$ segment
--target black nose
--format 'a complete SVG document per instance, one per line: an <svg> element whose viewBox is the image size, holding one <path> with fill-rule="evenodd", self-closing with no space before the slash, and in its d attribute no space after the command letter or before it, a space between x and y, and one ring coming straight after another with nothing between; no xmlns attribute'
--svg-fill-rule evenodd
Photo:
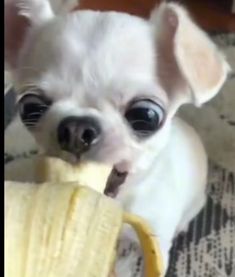
<svg viewBox="0 0 235 277"><path fill-rule="evenodd" d="M91 117L80 117L72 116L66 118L62 120L58 127L58 141L62 149L71 153L79 155L84 152L89 150L91 146L95 145L99 141L101 133L101 129L99 124L95 118Z"/></svg>

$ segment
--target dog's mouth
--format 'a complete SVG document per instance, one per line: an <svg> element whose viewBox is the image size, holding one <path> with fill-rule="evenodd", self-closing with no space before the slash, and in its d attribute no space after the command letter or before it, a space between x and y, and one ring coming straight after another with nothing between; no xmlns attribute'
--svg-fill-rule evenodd
<svg viewBox="0 0 235 277"><path fill-rule="evenodd" d="M114 165L108 177L105 187L104 194L110 197L115 198L117 195L119 191L120 187L125 181L128 174L128 172L122 172ZM71 154L64 151L62 159L69 163L76 165L77 164L81 162L81 156L79 155L71 155Z"/></svg>
<svg viewBox="0 0 235 277"><path fill-rule="evenodd" d="M128 174L127 172L119 172L114 166L108 178L104 192L104 194L110 197L115 198L117 195L119 191L120 187L125 181Z"/></svg>

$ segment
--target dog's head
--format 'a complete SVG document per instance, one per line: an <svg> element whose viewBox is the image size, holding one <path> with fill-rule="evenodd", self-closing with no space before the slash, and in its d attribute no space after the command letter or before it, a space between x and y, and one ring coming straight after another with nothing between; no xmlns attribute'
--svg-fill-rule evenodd
<svg viewBox="0 0 235 277"><path fill-rule="evenodd" d="M171 120L180 105L187 103L193 103L198 106L212 98L220 89L226 78L229 68L224 58L202 30L196 26L184 9L176 4L163 4L154 10L149 21L125 14L110 12L79 11L55 17L48 0L5 0L5 41L6 61L12 72L18 94L19 113L25 125L33 134L38 142L48 154L75 161L83 159L101 160L115 164L123 160L131 162L134 158L149 142L154 140L155 152L165 144Z"/></svg>

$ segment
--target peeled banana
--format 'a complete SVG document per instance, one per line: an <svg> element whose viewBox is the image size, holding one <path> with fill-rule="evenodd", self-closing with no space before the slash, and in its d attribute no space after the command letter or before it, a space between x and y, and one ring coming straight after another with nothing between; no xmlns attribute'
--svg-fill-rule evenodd
<svg viewBox="0 0 235 277"><path fill-rule="evenodd" d="M79 187L75 184L58 184L54 185L50 184L37 185L8 182L5 187L6 191L5 242L5 265L7 277L55 277L76 276L86 277L88 276L107 277L112 267L114 261L115 247L117 237L120 230L121 222L121 210L113 200L91 191L84 187Z"/></svg>
<svg viewBox="0 0 235 277"><path fill-rule="evenodd" d="M151 231L144 221L135 216L123 212L116 201L87 187L80 186L76 183L45 183L40 185L12 182L5 182L5 277L108 277L114 267L117 240L124 222L129 223L136 231L140 239L145 258L145 277L159 277L162 273L162 261L156 238L151 235Z"/></svg>
<svg viewBox="0 0 235 277"><path fill-rule="evenodd" d="M99 192L103 192L105 188L109 174L111 173L111 166L104 164L92 162L84 162L80 164L76 165L72 165L60 159L56 158L47 157L41 156L36 157L19 159L9 163L5 166L4 174L7 181L28 182L39 183L50 182L54 183L67 182L76 182L92 188Z"/></svg>
<svg viewBox="0 0 235 277"><path fill-rule="evenodd" d="M68 182L75 181L75 182L94 189L99 192L103 193L109 174L111 173L112 167L105 164L93 162L84 162L77 165L72 165L60 159L56 158L42 157L37 157L35 164L35 181L41 183L50 181L55 183L62 182Z"/></svg>

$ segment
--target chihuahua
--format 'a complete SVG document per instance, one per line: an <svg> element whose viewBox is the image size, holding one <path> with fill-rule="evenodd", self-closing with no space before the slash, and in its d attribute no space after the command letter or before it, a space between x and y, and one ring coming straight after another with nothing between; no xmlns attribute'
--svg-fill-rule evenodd
<svg viewBox="0 0 235 277"><path fill-rule="evenodd" d="M59 157L71 163L78 163L85 160L93 160L111 165L113 169L106 186L105 193L118 200L126 210L142 217L148 221L160 243L165 271L169 262L169 252L174 238L179 232L187 230L188 224L204 205L206 197L207 170L207 157L201 141L193 129L175 115L181 105L191 103L199 107L217 94L225 81L230 69L224 57L204 32L196 25L182 6L174 3L163 3L152 11L150 18L146 20L125 13L90 11L77 11L55 15L51 6L49 0L5 0L5 61L13 77L17 93L19 113L23 123L33 135L43 151L48 155ZM116 271L117 276L131 276L133 259L138 258L136 254L117 264ZM123 234L123 247L128 248L127 241L136 240L128 228Z"/></svg>

